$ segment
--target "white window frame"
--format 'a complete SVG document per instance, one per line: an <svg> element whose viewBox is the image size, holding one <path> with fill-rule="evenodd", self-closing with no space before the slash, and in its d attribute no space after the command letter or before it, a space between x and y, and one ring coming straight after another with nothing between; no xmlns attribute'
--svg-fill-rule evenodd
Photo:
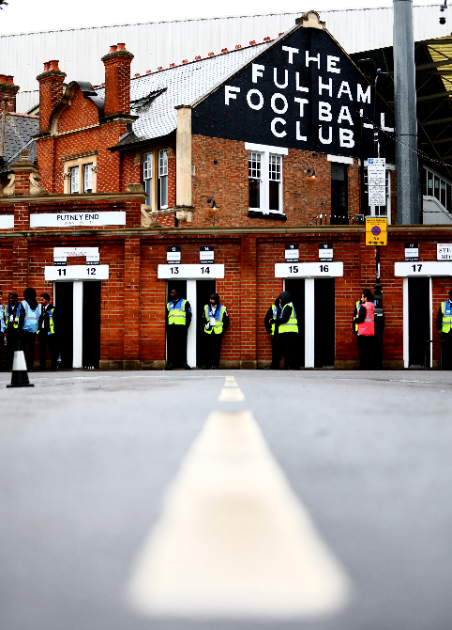
<svg viewBox="0 0 452 630"><path fill-rule="evenodd" d="M67 160L63 158L64 164L64 171L63 175L64 179L64 194L78 194L82 191L86 194L97 193L97 155L93 153L78 158ZM92 188L90 192L85 192L85 165L91 165L91 176ZM75 182L72 175L74 168L78 168L78 186L76 191L75 189Z"/></svg>
<svg viewBox="0 0 452 630"><path fill-rule="evenodd" d="M79 194L80 188L80 169L78 165L77 166L73 166L69 169L70 175L70 193L73 194Z"/></svg>
<svg viewBox="0 0 452 630"><path fill-rule="evenodd" d="M89 193L93 192L93 162L88 163L83 165L83 193Z"/></svg>
<svg viewBox="0 0 452 630"><path fill-rule="evenodd" d="M148 196L147 203L152 209L153 206L152 182L153 168L153 160L154 158L153 151L148 151L150 152L143 153L143 178L145 190Z"/></svg>
<svg viewBox="0 0 452 630"><path fill-rule="evenodd" d="M159 194L160 204L165 195L166 199L166 204L160 205L159 209L163 210L168 208L168 152L166 148L158 150L158 178Z"/></svg>
<svg viewBox="0 0 452 630"><path fill-rule="evenodd" d="M260 208L249 208L250 211L257 211L269 215L275 214L278 215L284 215L283 198L283 157L288 155L288 148L277 147L252 143L245 143L245 150L248 151L248 160L249 158L249 153L257 153L261 155L260 201ZM281 173L279 191L279 210L270 210L269 205L269 185L270 179L269 175L270 167L270 156L281 156Z"/></svg>

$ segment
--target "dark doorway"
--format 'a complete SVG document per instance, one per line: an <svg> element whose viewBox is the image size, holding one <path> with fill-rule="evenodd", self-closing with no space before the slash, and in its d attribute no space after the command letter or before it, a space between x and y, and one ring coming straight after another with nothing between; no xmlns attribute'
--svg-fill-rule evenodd
<svg viewBox="0 0 452 630"><path fill-rule="evenodd" d="M73 282L55 282L55 324L58 348L59 353L61 353L61 368L71 369L73 364Z"/></svg>
<svg viewBox="0 0 452 630"><path fill-rule="evenodd" d="M198 367L202 365L206 362L204 354L205 350L203 342L205 333L203 331L204 326L202 318L202 313L205 305L208 303L210 295L216 291L216 284L215 280L202 280L196 282L197 300L197 322L193 324L197 325L197 333L196 362Z"/></svg>
<svg viewBox="0 0 452 630"><path fill-rule="evenodd" d="M304 367L305 363L305 281L303 280L286 279L285 284L285 290L290 292L292 301L296 310L298 327L297 346L293 356L298 358L296 365L299 366Z"/></svg>
<svg viewBox="0 0 452 630"><path fill-rule="evenodd" d="M82 363L84 369L98 369L100 357L100 333L101 311L101 282L95 281L83 282L83 330Z"/></svg>
<svg viewBox="0 0 452 630"><path fill-rule="evenodd" d="M335 355L335 278L329 278L327 279L315 279L314 284L314 366L319 368L326 367L334 367Z"/></svg>
<svg viewBox="0 0 452 630"><path fill-rule="evenodd" d="M331 165L331 218L330 223L338 225L343 224L347 225L349 221L348 218L348 169L347 165L332 162Z"/></svg>
<svg viewBox="0 0 452 630"><path fill-rule="evenodd" d="M430 367L430 343L427 344L427 354L426 359L427 365L425 365L425 344L422 342L430 340L430 315L429 278L408 278L408 305L409 310L408 314L409 358L409 367Z"/></svg>

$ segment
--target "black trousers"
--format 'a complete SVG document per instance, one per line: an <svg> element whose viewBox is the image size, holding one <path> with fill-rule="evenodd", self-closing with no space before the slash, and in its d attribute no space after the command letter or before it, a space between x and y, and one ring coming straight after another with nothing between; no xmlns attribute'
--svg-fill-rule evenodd
<svg viewBox="0 0 452 630"><path fill-rule="evenodd" d="M32 370L34 365L35 355L35 349L36 333L29 332L21 330L20 333L20 338L22 345L22 349L26 354L27 367L28 371ZM26 351L28 347L28 353Z"/></svg>
<svg viewBox="0 0 452 630"><path fill-rule="evenodd" d="M203 332L204 355L205 359L205 363L206 367L219 367L222 340L223 334L214 334L213 332L210 334Z"/></svg>
<svg viewBox="0 0 452 630"><path fill-rule="evenodd" d="M19 339L19 333L18 329L12 328L7 329L7 347L8 365L8 369L12 369L14 353L17 349L17 343Z"/></svg>
<svg viewBox="0 0 452 630"><path fill-rule="evenodd" d="M448 370L452 369L452 330L448 333L443 333L442 336L443 343L441 344L442 350L442 370Z"/></svg>
<svg viewBox="0 0 452 630"><path fill-rule="evenodd" d="M272 347L272 358L271 365L272 369L279 369L279 364L281 355L283 354L280 341L280 335L272 335L271 339Z"/></svg>
<svg viewBox="0 0 452 630"><path fill-rule="evenodd" d="M289 332L276 335L280 337L279 338L279 342L281 345L282 354L284 358L284 365L286 369L294 368L299 368L299 361L297 361L296 353L298 337L297 333L293 332Z"/></svg>
<svg viewBox="0 0 452 630"><path fill-rule="evenodd" d="M57 360L58 352L56 336L55 334L48 335L48 334L41 331L38 336L39 343L40 347L40 367L42 370L46 370L47 347L48 345L51 361L51 365L52 369L56 369L57 365Z"/></svg>
<svg viewBox="0 0 452 630"><path fill-rule="evenodd" d="M186 362L187 326L177 325L172 324L167 327L167 363L173 363L175 367L181 367Z"/></svg>
<svg viewBox="0 0 452 630"><path fill-rule="evenodd" d="M0 370L4 369L3 368L2 361L2 357L4 341L4 334L6 333L0 333Z"/></svg>
<svg viewBox="0 0 452 630"><path fill-rule="evenodd" d="M370 336L358 335L358 347L360 359L360 370L372 370L376 369L376 357L375 336Z"/></svg>

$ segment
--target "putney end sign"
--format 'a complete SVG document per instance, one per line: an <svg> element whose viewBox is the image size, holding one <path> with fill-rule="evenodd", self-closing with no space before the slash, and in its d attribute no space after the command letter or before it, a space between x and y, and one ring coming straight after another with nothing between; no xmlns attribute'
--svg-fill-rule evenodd
<svg viewBox="0 0 452 630"><path fill-rule="evenodd" d="M374 91L372 86L327 31L299 26L278 40L215 90L212 94L193 107L192 133L267 145L309 150L358 158L360 154L360 108L363 112L365 154L371 155L373 135L371 123L374 117ZM394 131L393 114L379 97L376 104L376 123L390 134ZM380 134L381 153L391 162L394 154L393 141L384 134Z"/></svg>

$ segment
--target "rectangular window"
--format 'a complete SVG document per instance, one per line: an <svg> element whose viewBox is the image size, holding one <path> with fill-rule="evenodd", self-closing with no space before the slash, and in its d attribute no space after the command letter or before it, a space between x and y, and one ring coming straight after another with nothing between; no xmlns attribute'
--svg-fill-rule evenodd
<svg viewBox="0 0 452 630"><path fill-rule="evenodd" d="M168 208L168 162L167 149L160 149L158 156L158 173L159 185L158 189L159 199L159 208L164 209Z"/></svg>
<svg viewBox="0 0 452 630"><path fill-rule="evenodd" d="M79 193L79 166L75 166L70 169L70 193L73 194Z"/></svg>
<svg viewBox="0 0 452 630"><path fill-rule="evenodd" d="M331 162L331 224L348 224L348 166L345 164Z"/></svg>
<svg viewBox="0 0 452 630"><path fill-rule="evenodd" d="M145 191L147 195L146 203L152 208L152 172L153 152L148 152L143 154L143 178Z"/></svg>
<svg viewBox="0 0 452 630"><path fill-rule="evenodd" d="M445 183L442 179L441 181L441 199L440 199L443 206L446 206L446 181Z"/></svg>
<svg viewBox="0 0 452 630"><path fill-rule="evenodd" d="M91 193L93 190L93 165L94 164L91 163L84 165L83 170L84 168L84 192L87 193Z"/></svg>
<svg viewBox="0 0 452 630"><path fill-rule="evenodd" d="M249 152L249 208L254 209L260 209L260 205L261 169L261 154L253 152Z"/></svg>
<svg viewBox="0 0 452 630"><path fill-rule="evenodd" d="M281 176L282 164L282 160L281 156L269 154L269 209L272 210L280 211Z"/></svg>
<svg viewBox="0 0 452 630"><path fill-rule="evenodd" d="M433 175L429 170L428 173L428 190L427 194L431 196L433 196Z"/></svg>
<svg viewBox="0 0 452 630"><path fill-rule="evenodd" d="M434 179L434 195L439 201L440 196L439 179L439 178L435 176Z"/></svg>

